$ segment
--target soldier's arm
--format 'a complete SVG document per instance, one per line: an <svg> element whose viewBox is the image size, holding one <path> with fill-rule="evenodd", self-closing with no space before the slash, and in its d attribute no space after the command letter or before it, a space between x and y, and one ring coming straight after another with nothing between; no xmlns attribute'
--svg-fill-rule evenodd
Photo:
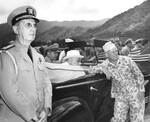
<svg viewBox="0 0 150 122"><path fill-rule="evenodd" d="M142 90L144 92L145 91L144 88L145 90L144 85L144 77L141 71L138 67L136 63L131 59L130 58L130 62L131 70L134 75L134 77L137 81L137 85L139 86L141 92Z"/></svg>
<svg viewBox="0 0 150 122"><path fill-rule="evenodd" d="M102 73L100 74L104 73L102 71L102 65L100 64L95 65L97 66L91 66L89 70L90 73Z"/></svg>
<svg viewBox="0 0 150 122"><path fill-rule="evenodd" d="M34 108L33 110L32 104L28 98L21 92L18 86L16 79L15 67L13 62L12 60L7 54L3 53L1 54L0 55L0 91L2 98L12 111L23 119L28 122L29 121L33 118L36 118L36 114Z"/></svg>
<svg viewBox="0 0 150 122"><path fill-rule="evenodd" d="M100 74L104 73L105 74L107 79L109 79L113 76L112 75L109 71L107 67L107 62L105 61L101 63L96 65L97 66L90 67L90 71L88 72L93 73L100 73Z"/></svg>

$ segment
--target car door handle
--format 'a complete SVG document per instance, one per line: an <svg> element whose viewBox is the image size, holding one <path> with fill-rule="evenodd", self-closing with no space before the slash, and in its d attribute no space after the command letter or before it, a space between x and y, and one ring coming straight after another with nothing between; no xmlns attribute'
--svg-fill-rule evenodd
<svg viewBox="0 0 150 122"><path fill-rule="evenodd" d="M98 91L98 89L97 89L92 86L90 86L90 90L93 91Z"/></svg>

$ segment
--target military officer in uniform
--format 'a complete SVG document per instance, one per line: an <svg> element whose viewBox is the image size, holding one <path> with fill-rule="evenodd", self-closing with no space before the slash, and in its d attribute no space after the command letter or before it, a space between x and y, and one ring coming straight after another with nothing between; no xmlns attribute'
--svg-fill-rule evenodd
<svg viewBox="0 0 150 122"><path fill-rule="evenodd" d="M36 50L29 45L35 38L37 28L37 24L40 20L36 18L36 10L31 6L24 6L17 8L9 14L7 21L12 28L15 34L16 34L16 38L14 44L11 48L3 50L0 55L0 93L1 97L0 118L0 122L46 122L47 116L51 115L52 93L52 87L44 64L44 60L43 56L36 52Z"/></svg>

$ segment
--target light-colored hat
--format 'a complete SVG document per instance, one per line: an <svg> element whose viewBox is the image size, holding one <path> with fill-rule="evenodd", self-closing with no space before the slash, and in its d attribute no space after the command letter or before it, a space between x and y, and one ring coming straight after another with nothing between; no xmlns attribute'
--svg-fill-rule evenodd
<svg viewBox="0 0 150 122"><path fill-rule="evenodd" d="M69 38L66 38L65 41L66 43L70 42L74 42L75 41Z"/></svg>
<svg viewBox="0 0 150 122"><path fill-rule="evenodd" d="M37 22L39 22L39 19L36 18L36 12L35 8L34 8L31 6L23 6L19 7L12 11L9 15L7 19L7 23L12 26L13 25L20 21L20 20L27 19L33 19Z"/></svg>
<svg viewBox="0 0 150 122"><path fill-rule="evenodd" d="M66 55L63 59L64 60L75 57L78 58L83 58L85 56L80 55L80 54L79 50L72 50L68 51Z"/></svg>
<svg viewBox="0 0 150 122"><path fill-rule="evenodd" d="M50 50L54 51L58 50L59 46L59 44L57 43L55 43L51 45L46 48L46 50Z"/></svg>
<svg viewBox="0 0 150 122"><path fill-rule="evenodd" d="M145 39L142 38L140 38L136 40L135 43L138 43L143 41Z"/></svg>
<svg viewBox="0 0 150 122"><path fill-rule="evenodd" d="M132 43L133 40L130 38L126 40L125 42L126 46L128 43Z"/></svg>
<svg viewBox="0 0 150 122"><path fill-rule="evenodd" d="M114 45L116 44L114 44L110 41L106 43L105 43L103 47L104 52L106 52L110 51L114 49L116 49L118 48Z"/></svg>

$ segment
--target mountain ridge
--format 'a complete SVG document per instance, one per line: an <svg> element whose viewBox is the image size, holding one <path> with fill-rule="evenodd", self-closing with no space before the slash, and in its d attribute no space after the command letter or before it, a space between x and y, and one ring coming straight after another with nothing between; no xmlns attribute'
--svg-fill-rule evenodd
<svg viewBox="0 0 150 122"><path fill-rule="evenodd" d="M148 1L145 1L141 4L137 6L115 16L107 21L107 22L100 26L93 29L89 29L85 34L91 34L96 38L106 38L116 36L130 38L134 38L134 39L142 37L150 39L148 38L150 38L149 34L148 34L150 30L149 31L150 23L149 24L150 16L150 0L146 0Z"/></svg>
<svg viewBox="0 0 150 122"><path fill-rule="evenodd" d="M105 19L101 21L71 21L65 21L61 22L41 20L38 26L37 36L36 37L36 41L43 42L44 40L44 42L62 39L70 37L76 38L80 40L83 40L88 41L92 38L101 39L106 39L111 38L115 36L117 36L122 39L123 39L123 41L128 38L134 38L132 39L143 38L150 39L150 0L146 0L141 4L136 6L109 19ZM3 31L0 35L0 46L1 46L5 45L8 40L11 41L14 37L14 35L11 30L6 23L4 24L0 24L0 31Z"/></svg>
<svg viewBox="0 0 150 122"><path fill-rule="evenodd" d="M43 42L50 40L56 40L58 38L64 38L70 36L81 34L81 32L84 32L90 28L93 28L102 24L108 20L109 19L101 19L103 20L91 21L83 21L85 20L77 21L61 21L63 22L56 21L52 21L40 20L38 27L36 41L45 41ZM12 31L11 27L6 23L2 23L1 25L0 23L0 32L1 30L0 39L0 47L2 47L8 44L8 42L15 39L15 36L13 32ZM46 35L44 38L43 35ZM79 30L79 34L78 32ZM55 32L57 33L54 33ZM75 34L72 34L73 33Z"/></svg>

